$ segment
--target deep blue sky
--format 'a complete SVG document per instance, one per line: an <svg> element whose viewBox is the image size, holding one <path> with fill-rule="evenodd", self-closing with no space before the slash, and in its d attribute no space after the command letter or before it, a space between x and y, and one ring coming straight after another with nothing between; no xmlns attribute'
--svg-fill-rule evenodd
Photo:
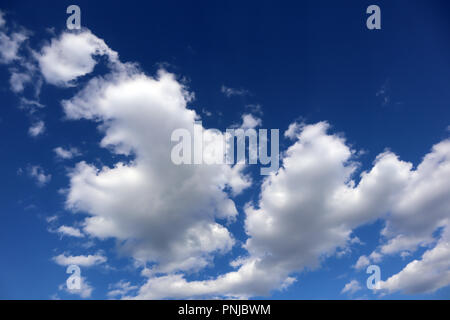
<svg viewBox="0 0 450 320"><path fill-rule="evenodd" d="M388 148L404 159L417 164L433 145L448 136L447 127L450 123L450 3L446 1L317 1L76 1L82 11L81 23L119 53L122 61L136 61L149 74L154 73L162 62L169 71L187 79L189 88L197 96L191 107L199 111L205 108L214 114L203 119L206 126L224 129L237 122L248 104L262 105L264 127L286 129L293 120L302 120L308 123L329 120L334 132L343 132L351 146L368 151L360 160L364 168L371 164L377 154ZM73 95L78 89L59 90L50 86L43 86L40 102L47 106L42 112L47 128L45 135L32 140L28 135L29 119L19 107L18 97L9 90L9 73L6 67L0 66L0 149L2 156L0 194L0 298L31 298L46 299L55 294L62 298L77 298L57 289L66 279L65 269L50 260L56 253L78 249L72 240L47 231L48 227L45 217L57 214L70 224L74 217L64 210L64 197L57 190L67 187L66 167L76 163L56 161L52 149L61 145L82 145L86 151L83 158L89 162L111 162L109 152L98 147L100 137L94 123L82 121L72 122L64 121L59 101ZM339 292L352 277L365 283L365 272L357 273L349 267L362 254L370 253L377 245L381 222L357 229L356 234L366 245L358 248L348 256L328 259L319 270L301 274L298 282L285 291L273 293L272 298L334 299L347 298ZM67 16L64 10L74 1L15 1L1 0L0 6L9 19L33 32L30 44L37 49L51 37L45 29L54 28L57 34L64 30ZM104 298L109 284L125 278L135 283L142 281L138 271L129 268L130 259L108 253L108 259L120 270L88 269L85 274L94 287L93 298ZM17 170L38 163L52 174L52 182L44 188L37 188L25 174L18 175ZM380 5L382 15L382 29L371 31L366 28L366 7L371 4ZM383 279L399 271L405 264L399 257L383 262ZM406 296L394 294L384 298L450 298L450 288L444 288L431 295ZM249 95L226 98L220 91L221 85L248 90ZM213 275L229 269L220 264L229 260L235 252L216 261L216 267L204 272ZM251 190L237 200L241 210L249 195L255 197L257 190ZM114 251L114 242L106 241L100 245L107 252ZM388 104L377 93L384 87L389 98ZM244 240L242 225L234 230ZM423 250L413 255L419 258ZM367 290L367 297L375 297Z"/></svg>

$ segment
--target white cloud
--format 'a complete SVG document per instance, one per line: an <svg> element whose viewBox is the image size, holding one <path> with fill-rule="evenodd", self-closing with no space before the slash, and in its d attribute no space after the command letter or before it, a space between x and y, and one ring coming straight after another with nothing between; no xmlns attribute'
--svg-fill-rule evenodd
<svg viewBox="0 0 450 320"><path fill-rule="evenodd" d="M37 165L33 165L28 167L28 175L31 177L35 179L38 186L42 187L49 183L51 179L51 174L46 174L42 167L41 167Z"/></svg>
<svg viewBox="0 0 450 320"><path fill-rule="evenodd" d="M138 286L131 285L131 283L124 280L122 280L117 283L109 286L110 291L106 294L110 297L118 297L116 296L122 297L126 295L131 291L137 290Z"/></svg>
<svg viewBox="0 0 450 320"><path fill-rule="evenodd" d="M80 151L76 148L71 147L71 148L66 149L62 147L58 147L54 149L54 151L57 157L61 159L71 159L77 156L79 156L81 155Z"/></svg>
<svg viewBox="0 0 450 320"><path fill-rule="evenodd" d="M263 184L259 203L257 207L249 206L245 209L247 217L245 223L246 231L249 237L245 245L249 253L249 258L240 261L241 265L238 270L220 276L216 279L203 281L186 281L182 275L171 275L160 277L150 277L146 285L142 286L137 298L158 298L221 295L243 297L267 294L270 290L281 287L290 274L309 268L317 268L321 260L336 253L338 248L345 248L352 242L351 233L357 227L380 218L393 219L392 215L386 215L400 205L403 198L416 196L414 180L421 176L425 166L430 177L439 172L443 178L448 176L442 168L450 168L441 156L436 155L437 149L445 154L447 141L434 146L432 153L428 154L416 170L412 170L412 164L401 161L392 152L385 152L377 157L371 170L362 173L358 185L351 179L358 165L351 160L356 153L348 147L340 136L327 134L328 125L324 122L313 125L304 126L298 136L298 141L289 148L283 161L283 166L278 173L267 178ZM449 189L445 187L437 194L445 195L438 199L434 198L436 194L425 196L425 203L432 203L439 208L449 208L445 205L448 198ZM369 257L375 260L382 258L377 252ZM367 257L360 260L360 266L368 263ZM442 224L431 223L430 231ZM436 217L444 217L446 211L436 213Z"/></svg>
<svg viewBox="0 0 450 320"><path fill-rule="evenodd" d="M295 122L293 123L291 123L288 128L284 133L285 137L289 138L292 140L293 140L297 139L297 135L300 134L302 126L299 123Z"/></svg>
<svg viewBox="0 0 450 320"><path fill-rule="evenodd" d="M78 228L74 228L69 226L61 225L56 231L61 234L79 238L84 237L84 236Z"/></svg>
<svg viewBox="0 0 450 320"><path fill-rule="evenodd" d="M350 282L345 285L341 292L342 293L348 293L353 294L358 291L362 289L361 285L360 284L357 280L351 280Z"/></svg>
<svg viewBox="0 0 450 320"><path fill-rule="evenodd" d="M107 260L106 256L100 255L91 255L83 256L85 255L74 256L70 256L72 255L67 256L64 254L60 254L60 255L53 257L53 261L59 265L63 266L76 265L80 267L89 267L101 264L106 262Z"/></svg>
<svg viewBox="0 0 450 320"><path fill-rule="evenodd" d="M228 185L235 193L248 184L240 169L221 165L200 166L188 165L176 166L170 160L171 147L170 136L174 129L185 128L192 131L197 114L185 107L191 96L172 74L162 71L154 78L145 75L132 68L126 68L119 71L115 70L105 78L93 78L82 91L73 98L63 102L64 110L69 119L91 119L101 123L100 129L105 134L100 146L107 147L115 154L135 155L135 160L128 163L118 163L113 167L98 168L84 162L79 162L70 175L70 187L67 199L67 206L70 210L87 212L91 215L84 222L84 232L103 239L110 237L120 240L120 249L142 263L149 262L156 263L154 271L165 272L202 268L211 263L213 253L229 251L235 242L228 229L217 220L232 220L238 214L234 203L224 191Z"/></svg>
<svg viewBox="0 0 450 320"><path fill-rule="evenodd" d="M186 297L194 295L206 295L219 294L227 296L246 297L257 295L265 295L273 289L282 287L288 280L290 274L308 268L318 267L321 259L336 252L337 248L344 248L352 242L351 232L353 228L376 218L386 210L379 199L389 199L390 189L395 188L395 180L402 171L392 167L388 156L379 159L374 169L363 177L357 188L349 178L357 166L350 161L354 152L347 147L339 136L325 134L328 127L327 123L319 123L315 125L305 126L296 143L289 148L283 161L283 166L276 175L272 175L264 181L258 207L247 206L245 226L249 238L245 244L250 256L242 261L238 270L221 276L214 280L188 282L180 275L149 279L148 283L141 288L138 297ZM380 177L379 170L388 183L393 184L390 188L372 182ZM174 288L182 288L177 293Z"/></svg>
<svg viewBox="0 0 450 320"><path fill-rule="evenodd" d="M359 257L359 258L354 266L355 269L360 270L366 267L370 264L370 260L367 256L363 255Z"/></svg>
<svg viewBox="0 0 450 320"><path fill-rule="evenodd" d="M420 260L415 260L407 264L405 268L398 273L392 276L385 281L380 281L380 288L389 292L401 291L408 294L425 293L431 293L443 287L450 285L450 229L448 226L435 247L425 252Z"/></svg>
<svg viewBox="0 0 450 320"><path fill-rule="evenodd" d="M24 41L28 38L25 32L15 32L9 35L0 30L0 63L9 64L15 60L19 59L18 54L20 47Z"/></svg>
<svg viewBox="0 0 450 320"><path fill-rule="evenodd" d="M404 258L421 247L429 247L434 245L438 239L433 234L441 228L449 227L450 189L450 180L446 177L450 176L450 140L448 139L433 146L432 151L426 155L418 166L416 170L410 170L401 188L396 193L396 202L392 205L389 215L386 219L386 226L382 231L384 243L369 256L373 262L380 261L384 255L391 255L398 254Z"/></svg>
<svg viewBox="0 0 450 320"><path fill-rule="evenodd" d="M31 81L31 77L29 74L17 72L12 72L11 75L10 80L11 90L16 93L21 93L24 89L25 84Z"/></svg>
<svg viewBox="0 0 450 320"><path fill-rule="evenodd" d="M53 39L50 44L43 47L40 53L35 53L35 56L38 61L41 72L48 83L59 86L68 86L73 85L73 81L80 77L92 72L97 62L93 57L104 55L108 57L109 61L112 65L118 62L118 58L117 53L109 49L106 45L103 40L99 39L88 30L84 30L78 33L71 33L65 32L57 39Z"/></svg>
<svg viewBox="0 0 450 320"><path fill-rule="evenodd" d="M244 114L242 117L242 121L241 128L245 130L246 129L253 129L257 127L257 126L261 126L262 122L263 121L259 118L255 117L251 114Z"/></svg>
<svg viewBox="0 0 450 320"><path fill-rule="evenodd" d="M319 267L322 260L353 245L352 230L380 218L387 220L383 235L386 242L366 259L381 259L383 254L393 254L400 250L412 250L419 245L431 245L433 232L447 224L449 193L449 140L435 146L415 170L411 163L401 161L393 152L385 152L377 156L371 169L362 173L358 183L353 179L359 165L354 159L357 152L351 149L340 135L328 134L328 123L322 122L312 125L290 126L285 135L295 141L285 154L282 169L264 180L258 203L246 205L245 229L248 237L244 247L249 254L232 265L236 270L209 280L187 281L181 272L200 269L210 264L215 253L229 251L235 241L223 222L233 220L237 214L234 203L224 190L239 186L238 192L249 184L240 167L218 166L175 166L169 160L171 148L169 137L174 129L183 128L190 129L197 116L195 112L186 108L191 96L173 75L161 70L156 77L150 77L137 70L121 64L103 41L86 31L72 35L86 47L74 58L67 56L72 43L64 40L65 35L42 50L41 69L48 82L59 85L71 85L75 79L92 71L96 63L92 55L105 54L116 64L108 76L94 78L73 98L62 103L68 119L88 119L100 123L99 128L104 135L100 146L109 148L113 153L134 156L134 160L109 167L98 168L85 162L79 162L70 175L70 184L66 203L69 210L85 212L89 215L84 221L83 232L99 238L113 238L118 240L120 251L131 256L142 265L150 263L151 267L145 269L148 280L139 290L137 298L182 298L206 296L247 297L267 294L273 289L285 287L294 281L293 273ZM238 93L222 86L222 92L228 96ZM257 125L258 121L253 117L246 122L249 127ZM71 66L70 71L57 67L66 64Z"/></svg>
<svg viewBox="0 0 450 320"><path fill-rule="evenodd" d="M369 259L374 262L377 263L381 261L383 256L376 251L374 251L369 255Z"/></svg>
<svg viewBox="0 0 450 320"><path fill-rule="evenodd" d="M20 59L19 54L19 50L24 42L28 39L28 32L25 30L13 31L9 31L6 27L6 22L4 17L4 13L0 10L0 63L9 64L15 61Z"/></svg>
<svg viewBox="0 0 450 320"><path fill-rule="evenodd" d="M45 131L45 124L41 119L33 124L32 125L29 129L28 132L31 137L36 137L44 133Z"/></svg>
<svg viewBox="0 0 450 320"><path fill-rule="evenodd" d="M58 216L57 215L54 215L46 217L47 224L48 223L52 223L58 220Z"/></svg>

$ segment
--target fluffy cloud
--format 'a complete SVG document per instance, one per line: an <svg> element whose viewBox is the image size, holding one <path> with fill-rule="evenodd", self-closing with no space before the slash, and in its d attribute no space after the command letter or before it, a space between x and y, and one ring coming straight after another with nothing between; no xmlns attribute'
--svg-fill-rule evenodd
<svg viewBox="0 0 450 320"><path fill-rule="evenodd" d="M244 114L242 117L242 123L241 128L244 129L253 129L256 127L261 125L262 124L262 120L259 118L252 116L254 115L248 114Z"/></svg>
<svg viewBox="0 0 450 320"><path fill-rule="evenodd" d="M298 137L297 136L301 131L301 126L299 123L295 122L289 125L288 130L286 130L284 134L285 136L286 137L292 140L294 140Z"/></svg>
<svg viewBox="0 0 450 320"><path fill-rule="evenodd" d="M271 273L258 267L256 261L252 261L246 260L244 264L236 271L230 272L211 280L197 281L188 282L182 274L173 274L157 277L149 277L149 279L139 290L138 294L133 297L124 297L130 299L148 299L177 298L181 299L190 297L221 296L244 299L262 293L266 293L268 290L276 288L276 286L285 287L294 282L294 279L289 277L284 279L280 279L280 270L273 268Z"/></svg>
<svg viewBox="0 0 450 320"><path fill-rule="evenodd" d="M79 162L70 175L70 187L67 199L67 207L72 210L86 212L91 215L84 222L84 232L99 238L113 238L117 240L121 251L130 255L140 262L153 264L153 272L169 272L202 268L211 263L212 253L229 251L234 243L233 237L221 222L232 221L238 213L234 204L225 191L228 187L236 193L248 184L240 169L217 165L200 166L192 165L174 165L170 159L171 150L170 135L177 128L187 128L191 133L197 115L186 107L191 97L182 84L175 79L174 75L162 71L154 78L121 64L122 70L113 69L112 73L104 77L93 78L80 93L71 99L63 102L64 111L69 119L88 119L98 122L104 135L101 146L108 148L114 153L133 156L134 160L126 163L120 162L113 167L98 168L84 162ZM84 34L73 35L84 38Z"/></svg>
<svg viewBox="0 0 450 320"><path fill-rule="evenodd" d="M352 294L362 289L361 285L360 284L357 280L351 280L350 282L345 285L341 292L342 293L348 293Z"/></svg>
<svg viewBox="0 0 450 320"><path fill-rule="evenodd" d="M354 267L359 268L388 254L415 250L420 245L432 245L436 240L433 236L435 231L448 225L449 193L449 140L437 144L416 169L410 162L401 161L393 152L385 152L377 156L371 168L355 179L359 165L356 161L357 153L348 146L342 136L328 133L329 125L325 122L309 125L292 124L284 135L294 141L285 153L282 168L264 180L258 202L246 206L245 230L248 238L244 246L248 254L230 263L235 270L209 280L187 281L182 272L201 269L210 264L214 254L228 252L236 242L224 224L232 221L238 213L226 190L236 195L251 183L242 173L242 167L214 165L174 165L170 160L171 149L170 136L175 129L184 128L191 132L198 115L186 107L192 96L174 75L161 70L154 78L146 75L134 66L121 64L115 53L102 41L86 30L78 33L65 33L45 47L37 55L41 71L48 82L60 86L72 85L76 79L91 72L97 63L96 56L106 55L112 72L108 75L91 79L76 96L63 102L64 112L71 120L86 119L97 122L104 136L100 144L113 153L128 156L130 160L100 168L82 161L72 170L66 204L70 210L83 212L89 215L83 222L83 232L102 239L111 238L116 240L120 251L131 256L144 266L148 280L138 291L137 298L181 298L211 296L248 297L267 294L274 289L287 287L295 281L293 274L318 267L325 258L347 250L353 243L352 233L355 228L381 218L386 221L383 237L384 243L368 257L361 257ZM420 260L386 281L384 289L412 291L398 284L411 282L411 271L420 272L434 267L442 256L446 257L441 238ZM259 124L258 119L248 115L242 122L248 129ZM430 280L432 290L448 284L447 280L437 281L437 277ZM435 273L445 275L449 266L442 264ZM238 93L224 86L221 91L228 96ZM222 138L220 134L210 132L205 135ZM345 292L351 292L356 285L351 283ZM126 288L119 295L128 295Z"/></svg>
<svg viewBox="0 0 450 320"><path fill-rule="evenodd" d="M415 260L407 264L405 268L398 273L392 276L385 281L380 281L380 289L389 292L401 291L408 294L423 293L433 292L443 287L450 285L450 229L448 226L435 247L425 252L420 260Z"/></svg>
<svg viewBox="0 0 450 320"><path fill-rule="evenodd" d="M436 241L444 241L435 238L435 233L442 228L448 228L450 223L449 211L450 205L450 180L446 177L450 177L450 140L445 140L433 146L430 153L425 156L414 171L411 164L400 188L394 191L396 201L389 208L390 215L385 218L386 225L382 232L383 244L369 256L371 261L378 262L386 255L400 254L404 258L408 256L419 247L429 247L435 245Z"/></svg>
<svg viewBox="0 0 450 320"><path fill-rule="evenodd" d="M363 255L359 257L359 258L354 266L354 268L359 270L362 269L370 264L370 260L367 256Z"/></svg>
<svg viewBox="0 0 450 320"><path fill-rule="evenodd" d="M92 72L97 62L94 58L96 56L106 56L113 66L118 60L117 53L109 49L106 45L103 40L99 39L88 30L84 30L80 32L64 32L59 39L53 39L49 45L43 47L40 53L35 53L35 56L38 61L41 72L48 83L59 86L68 86L72 85L74 80L91 72Z"/></svg>
<svg viewBox="0 0 450 320"><path fill-rule="evenodd" d="M62 225L64 226L60 226L56 231L61 234L79 238L84 237L84 236L78 228L74 228L69 226Z"/></svg>
<svg viewBox="0 0 450 320"><path fill-rule="evenodd" d="M309 268L318 267L322 258L334 254L338 248L343 248L350 245L352 229L375 219L385 211L385 206L380 206L381 200L388 201L391 190L402 173L392 164L397 160L394 156L386 154L378 159L372 171L365 173L357 187L350 178L357 168L356 164L351 161L354 153L339 136L327 134L328 124L322 122L314 125L304 126L297 142L287 150L282 167L277 174L270 176L264 181L258 206L247 205L245 227L249 238L245 244L249 255L232 264L239 269L212 280L188 282L180 275L170 275L158 278L150 278L147 284L141 288L138 297L143 298L183 297L209 295L221 295L237 297L245 297L268 294L271 290L289 285L295 280L289 275ZM391 186L391 189L376 181L381 180Z"/></svg>
<svg viewBox="0 0 450 320"><path fill-rule="evenodd" d="M433 147L431 152L425 156L421 163L418 165L416 170L410 172L406 186L393 207L385 228L382 233L389 241L379 249L383 254L391 254L400 252L405 250L413 251L420 245L424 246L433 242L433 233L438 229L449 225L450 201L450 160L450 140L444 140Z"/></svg>
<svg viewBox="0 0 450 320"><path fill-rule="evenodd" d="M59 265L63 266L76 265L80 266L81 267L90 267L92 266L101 264L106 262L107 258L105 256L101 255L91 255L83 256L85 255L74 256L70 256L72 255L67 256L64 254L60 254L60 255L53 257L53 261Z"/></svg>
<svg viewBox="0 0 450 320"><path fill-rule="evenodd" d="M317 268L320 264L321 260L336 253L339 248L347 248L351 243L351 233L355 228L381 218L396 222L395 216L386 214L400 207L404 198L417 196L417 179L426 167L431 180L438 171L443 177L448 164L442 154L446 154L447 140L435 146L415 171L411 163L401 161L395 154L388 152L380 154L369 171L362 173L358 185L352 178L358 166L354 161L355 152L348 147L341 136L327 134L328 124L323 122L314 125L302 126L297 136L297 140L287 151L283 161L283 166L278 173L267 178L263 184L259 203L256 207L249 205L246 209L246 231L249 238L244 246L250 255L234 264L239 269L212 280L187 282L182 275L171 275L150 278L140 290L137 298L156 298L222 295L237 297L245 297L267 294L271 289L283 287L292 282L293 278L289 276L306 268ZM430 231L444 223L439 218L445 217L445 205L450 191L446 187L437 195L448 195L436 198L436 194L420 195L425 203L431 203L436 207L443 210L435 214L439 222L431 223ZM358 268L369 263L369 258L365 257L357 263ZM375 261L381 258L379 252L375 252L369 257ZM445 285L447 281L440 281L434 288ZM447 272L445 264L440 271Z"/></svg>
<svg viewBox="0 0 450 320"><path fill-rule="evenodd" d="M20 48L22 44L28 37L26 32L14 32L8 35L5 31L0 30L0 63L9 64L15 60L19 59L18 54Z"/></svg>

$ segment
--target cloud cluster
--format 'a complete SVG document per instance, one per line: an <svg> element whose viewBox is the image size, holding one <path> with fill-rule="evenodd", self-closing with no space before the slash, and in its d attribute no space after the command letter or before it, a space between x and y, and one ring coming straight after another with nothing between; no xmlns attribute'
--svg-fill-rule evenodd
<svg viewBox="0 0 450 320"><path fill-rule="evenodd" d="M381 289L390 292L401 291L408 294L425 293L429 293L450 285L450 229L447 227L435 247L426 251L420 260L415 260L409 263L398 273L392 276L385 281L380 282Z"/></svg>
<svg viewBox="0 0 450 320"><path fill-rule="evenodd" d="M100 146L108 148L114 153L133 156L134 161L116 163L114 167L97 168L93 165L82 162L78 163L70 175L70 187L67 200L67 207L72 210L86 212L91 216L84 221L83 231L95 237L116 239L122 251L130 255L143 264L151 263L155 272L169 272L201 269L211 262L213 252L228 252L234 244L234 239L222 222L231 221L237 214L234 202L229 198L225 190L229 188L236 193L248 184L241 171L227 166L214 165L204 166L177 166L170 161L171 144L170 139L172 131L178 128L192 128L197 115L186 107L191 97L184 87L172 74L162 71L154 78L130 68L123 67L125 71L113 72L107 76L94 78L73 98L62 103L68 119L89 119L99 123L99 129L105 134Z"/></svg>
<svg viewBox="0 0 450 320"><path fill-rule="evenodd" d="M283 161L283 167L275 174L264 180L259 203L256 207L249 205L246 210L245 227L249 238L245 245L249 255L234 263L239 269L212 280L187 282L182 275L172 275L151 278L140 290L138 298L184 298L193 296L216 295L243 297L267 294L272 289L281 288L294 281L291 275L297 272L318 267L322 259L335 254L339 248L344 248L352 244L352 230L380 218L388 220L387 226L392 226L392 221L397 221L395 214L388 215L401 205L403 199L407 197L414 203L420 194L422 201L439 209L434 215L438 219L433 223L428 223L430 232L442 225L442 218L448 215L447 201L450 190L447 185L440 184L442 197L437 199L435 194L416 193L422 171L426 167L428 180L438 183L433 173L446 177L443 171L449 167L446 154L448 141L437 144L415 171L411 163L401 161L395 154L388 152L379 155L370 170L362 173L358 184L353 178L358 166L354 160L355 152L348 147L341 136L327 133L328 123L323 122L301 127L296 136L297 140L287 151ZM431 285L434 290L448 283L439 277L448 273L448 265L444 263L435 275L435 279L441 279L436 285ZM367 258L357 262L358 269L369 262ZM383 288L401 289L390 284L392 279ZM427 261L435 254L425 254L423 260ZM371 255L371 259L380 259L378 255ZM444 255L438 244L435 249ZM413 211L406 213L414 217ZM409 279L419 281L416 276Z"/></svg>
<svg viewBox="0 0 450 320"><path fill-rule="evenodd" d="M229 252L236 242L228 227L238 214L233 198L253 183L243 172L246 166L214 165L175 165L170 158L172 146L170 136L175 129L184 128L193 133L193 124L200 116L187 107L193 96L177 77L161 69L154 77L146 74L135 65L120 62L118 54L88 30L64 32L33 54L35 66L21 67L28 72L13 70L10 82L12 90L20 94L38 71L47 83L61 87L78 86L82 77L88 76L103 58L109 68L107 75L91 77L73 97L62 102L65 116L72 121L85 119L96 122L103 137L99 145L126 159L109 166L100 167L84 161L78 162L69 174L70 184L67 192L66 207L70 210L87 214L79 228L59 226L58 233L75 237L91 236L101 239L114 238L121 253L134 258L147 280L140 289L125 280L111 287L110 296L124 296L130 298L248 297L265 295L276 289L286 288L296 281L296 274L319 267L324 259L349 250L357 241L353 234L355 229L381 218L385 223L380 246L369 255L362 255L353 266L357 271L394 253L406 257L422 245L427 248L421 259L408 263L405 268L382 283L381 288L388 292L402 291L408 293L431 292L450 284L449 214L450 198L450 140L445 140L435 145L416 168L389 150L377 156L369 169L359 174L358 154L340 134L330 133L330 126L326 121L308 125L292 123L284 135L291 140L291 145L284 153L280 169L263 180L258 202L245 205L245 254L230 263L232 271L207 280L187 281L186 274L212 264L215 255ZM0 62L13 63L27 35L7 31L0 11ZM70 256L62 254L52 258L59 265L75 264L86 267L106 263L105 255ZM40 166L31 166L27 172L42 186L52 179ZM53 150L60 159L70 159L80 154L78 150L59 147ZM261 119L245 113L240 128L254 128L261 125ZM37 136L44 132L45 124L39 119L30 130L30 135ZM249 92L222 86L225 96L244 95ZM360 289L359 283L352 281L343 288L342 293L353 293ZM204 129L212 145L223 135ZM40 107L37 101L24 99L24 104L34 108ZM92 288L88 285L83 296L90 296Z"/></svg>
<svg viewBox="0 0 450 320"><path fill-rule="evenodd" d="M401 161L393 152L385 152L377 156L371 169L362 173L357 183L355 176L359 165L356 161L356 151L351 149L340 135L328 133L329 126L325 121L310 125L292 124L285 135L295 142L285 153L282 169L264 180L258 204L246 206L245 228L248 238L244 246L248 254L232 264L237 270L211 280L188 282L182 272L201 269L210 264L214 253L229 251L234 244L233 235L216 219L233 219L237 213L233 202L224 191L227 186L233 188L233 180L245 185L245 176L228 166L175 166L168 158L171 146L166 139L174 129L191 127L198 115L186 107L191 97L184 86L171 74L161 70L156 77L150 77L135 69L126 66L103 77L95 77L73 98L62 103L68 119L89 119L97 122L104 135L101 145L118 154L133 156L134 160L111 167L99 168L81 161L72 172L66 207L73 210L91 214L84 222L84 232L96 237L117 239L121 250L146 266L148 281L139 291L139 298L155 298L205 296L247 297L267 294L274 289L284 287L295 281L293 274L320 266L322 260L352 245L352 230L381 218L387 220L383 235L387 243L369 257L379 259L384 254L401 250L412 250L415 245L432 242L432 233L446 223L449 186L443 177L448 176L448 141L438 143L415 170L411 163ZM249 128L259 125L258 119L248 115L242 120ZM425 219L422 213L425 209L433 214L427 223L414 223L415 219ZM414 237L421 238L401 242L399 237ZM437 192L426 192L432 184ZM360 261L359 269L368 261Z"/></svg>

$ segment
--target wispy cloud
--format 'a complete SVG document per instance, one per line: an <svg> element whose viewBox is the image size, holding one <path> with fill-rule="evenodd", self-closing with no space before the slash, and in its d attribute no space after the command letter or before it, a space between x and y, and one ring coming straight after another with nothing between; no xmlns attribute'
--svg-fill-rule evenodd
<svg viewBox="0 0 450 320"><path fill-rule="evenodd" d="M224 95L228 97L237 96L242 96L249 95L249 91L244 89L239 89L228 87L222 84L221 91Z"/></svg>

